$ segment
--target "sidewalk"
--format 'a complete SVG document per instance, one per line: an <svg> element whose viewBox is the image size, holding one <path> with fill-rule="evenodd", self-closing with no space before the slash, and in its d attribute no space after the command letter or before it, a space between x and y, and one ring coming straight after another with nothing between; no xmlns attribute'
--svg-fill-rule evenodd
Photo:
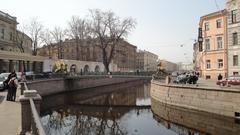
<svg viewBox="0 0 240 135"><path fill-rule="evenodd" d="M17 94L17 101L15 102L10 101L6 101L6 98L7 92L8 91L0 92L0 135L16 135L20 132L21 118L21 105L18 99L19 95L20 95L20 91L18 89Z"/></svg>
<svg viewBox="0 0 240 135"><path fill-rule="evenodd" d="M220 86L216 84L217 80L213 80L209 79L208 80L201 78L200 77L197 83L198 87L205 87L210 88L225 89L240 90L240 86L233 86L229 87L225 86Z"/></svg>

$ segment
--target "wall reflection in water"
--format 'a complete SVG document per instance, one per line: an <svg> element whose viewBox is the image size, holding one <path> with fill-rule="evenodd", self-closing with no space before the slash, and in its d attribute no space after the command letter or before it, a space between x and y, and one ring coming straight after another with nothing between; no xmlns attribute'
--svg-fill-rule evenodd
<svg viewBox="0 0 240 135"><path fill-rule="evenodd" d="M153 115L156 120L167 128L174 131L179 134L193 135L197 134L210 135L239 135L240 133L240 124L236 123L234 118L231 118L209 113L196 111L187 109L185 109L174 106L167 105L159 102L153 99L151 99L151 106L153 113Z"/></svg>
<svg viewBox="0 0 240 135"><path fill-rule="evenodd" d="M105 93L100 92L93 92L96 90L93 89L85 91L81 91L80 93L75 93L45 97L41 108L42 112L42 121L45 128L48 134L65 135L65 134L72 135L94 135L92 134L102 135L106 134L119 135L135 134L139 135L163 133L171 135L176 133L166 130L164 126L158 126L155 120L153 119L151 111L149 94L150 90L150 83L145 84L137 84L137 85L125 88L117 87L121 89L118 89L114 86L110 88L101 88L101 91L105 91Z"/></svg>
<svg viewBox="0 0 240 135"><path fill-rule="evenodd" d="M185 135L238 135L240 132L240 125L235 123L234 119L229 118L207 113L184 109L163 104L149 97L150 87L150 83L140 84L143 82L140 82L129 85L117 85L91 89L81 90L81 92L75 93L67 93L43 98L43 102L41 106L41 113L43 125L48 134L55 135L155 135L159 134L164 135L178 135L176 134Z"/></svg>

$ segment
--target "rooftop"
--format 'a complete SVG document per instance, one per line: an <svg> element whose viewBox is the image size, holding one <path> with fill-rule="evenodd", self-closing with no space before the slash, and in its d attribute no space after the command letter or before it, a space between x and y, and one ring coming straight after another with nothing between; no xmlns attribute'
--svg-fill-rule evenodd
<svg viewBox="0 0 240 135"><path fill-rule="evenodd" d="M17 23L17 18L12 16L7 13L0 11L0 17L1 17L5 18L9 20Z"/></svg>

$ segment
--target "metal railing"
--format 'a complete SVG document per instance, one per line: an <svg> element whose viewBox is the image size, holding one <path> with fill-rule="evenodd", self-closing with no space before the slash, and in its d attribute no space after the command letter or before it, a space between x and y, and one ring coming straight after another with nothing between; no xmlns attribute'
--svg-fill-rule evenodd
<svg viewBox="0 0 240 135"><path fill-rule="evenodd" d="M46 135L46 134L43 127L42 123L41 123L39 115L37 109L33 100L33 98L29 98L30 105L32 117L31 120L32 118L31 125L31 130L33 135ZM21 87L21 94L23 94L23 90L24 91L27 90L25 91L29 90L26 84L26 82L22 82L20 83Z"/></svg>

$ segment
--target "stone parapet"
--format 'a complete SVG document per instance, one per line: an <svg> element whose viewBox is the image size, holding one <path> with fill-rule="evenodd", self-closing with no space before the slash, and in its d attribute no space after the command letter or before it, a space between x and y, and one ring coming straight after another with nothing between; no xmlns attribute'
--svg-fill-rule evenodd
<svg viewBox="0 0 240 135"><path fill-rule="evenodd" d="M151 97L157 101L171 105L178 106L186 108L191 109L208 112L217 114L232 117L236 117L240 112L240 90L227 89L225 90L220 89L192 87L187 86L171 85L166 85L162 83L156 81L152 81L151 84Z"/></svg>
<svg viewBox="0 0 240 135"><path fill-rule="evenodd" d="M67 92L77 91L82 89L93 88L104 86L112 85L116 84L120 84L129 82L133 82L142 80L146 80L146 78L140 78L128 77L130 78L124 77L109 78L105 77L99 77L95 76L97 77L76 78L72 78L52 79L44 80L33 82L31 82L27 84L29 89L36 89L39 95L40 94L42 96L46 96L56 94Z"/></svg>
<svg viewBox="0 0 240 135"><path fill-rule="evenodd" d="M236 123L234 118L231 118L210 113L203 112L190 109L187 109L180 107L173 106L163 103L160 102L155 99L151 99L151 108L153 112L153 117L159 122L160 122L167 127L166 128L172 129L176 129L176 125L181 129L186 126L185 130L189 133L203 135L201 134L222 135L235 135L239 134L240 130L240 124Z"/></svg>
<svg viewBox="0 0 240 135"><path fill-rule="evenodd" d="M42 99L40 95L39 94L38 95L36 90L25 90L24 93L24 95L21 95L19 98L20 103L21 101L21 111L22 109L21 114L22 118L21 129L20 135L24 135L27 133L25 132L31 131L32 121L32 113L30 105L30 99L33 99L37 112L40 113L40 103Z"/></svg>

